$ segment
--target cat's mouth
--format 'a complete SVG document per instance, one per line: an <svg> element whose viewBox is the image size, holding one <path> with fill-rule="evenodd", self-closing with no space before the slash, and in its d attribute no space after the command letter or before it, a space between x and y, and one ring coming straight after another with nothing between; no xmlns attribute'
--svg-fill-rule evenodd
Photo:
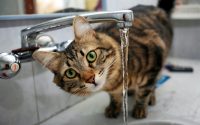
<svg viewBox="0 0 200 125"><path fill-rule="evenodd" d="M91 83L88 83L94 85L94 87L97 87L98 85L95 81Z"/></svg>
<svg viewBox="0 0 200 125"><path fill-rule="evenodd" d="M96 81L92 84L94 85L92 91L95 92L101 90L106 82L107 78L108 71L106 68L102 73L101 75L96 75L95 80Z"/></svg>
<svg viewBox="0 0 200 125"><path fill-rule="evenodd" d="M97 86L99 85L95 82L93 83L96 88Z"/></svg>
<svg viewBox="0 0 200 125"><path fill-rule="evenodd" d="M95 92L101 90L102 86L101 87L101 83L99 84L95 82L94 84L93 82L93 86L91 90L93 92Z"/></svg>
<svg viewBox="0 0 200 125"><path fill-rule="evenodd" d="M108 73L108 68L105 69L100 71L100 73L94 75L94 79L91 80L91 79L85 82L85 84L88 89L88 91L92 92L96 92L102 90L106 82Z"/></svg>
<svg viewBox="0 0 200 125"><path fill-rule="evenodd" d="M93 92L97 92L97 91L101 90L101 89L103 85L103 83L101 82L95 82L97 81L90 83L86 83L86 87L90 90L89 91Z"/></svg>

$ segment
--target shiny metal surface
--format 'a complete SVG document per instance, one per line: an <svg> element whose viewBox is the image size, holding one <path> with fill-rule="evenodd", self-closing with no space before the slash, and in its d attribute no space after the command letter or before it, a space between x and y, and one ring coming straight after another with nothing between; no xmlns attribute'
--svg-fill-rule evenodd
<svg viewBox="0 0 200 125"><path fill-rule="evenodd" d="M0 53L0 78L6 79L14 77L20 70L21 67L20 62L17 56L17 55L10 53Z"/></svg>
<svg viewBox="0 0 200 125"><path fill-rule="evenodd" d="M66 27L71 26L73 22L73 18L78 15L74 15L75 16L69 16L56 19L45 22L22 30L21 33L21 43L22 47L25 47L36 46L35 40L38 35L45 32L54 30ZM118 27L121 28L129 27L132 26L133 16L133 12L130 10L124 10L122 11L104 12L95 12L80 14L79 15L85 17L91 23L107 22L108 21L116 22Z"/></svg>
<svg viewBox="0 0 200 125"><path fill-rule="evenodd" d="M37 45L37 46L41 47L45 47L52 46L55 44L54 40L51 36L43 34L37 36L35 41Z"/></svg>

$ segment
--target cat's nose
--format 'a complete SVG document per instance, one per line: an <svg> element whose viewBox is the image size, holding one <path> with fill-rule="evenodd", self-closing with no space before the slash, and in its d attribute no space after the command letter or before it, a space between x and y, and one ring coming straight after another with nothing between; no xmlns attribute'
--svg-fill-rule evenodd
<svg viewBox="0 0 200 125"><path fill-rule="evenodd" d="M83 78L86 83L90 83L94 84L95 82L95 74L94 73L90 71L87 71L83 73Z"/></svg>
<svg viewBox="0 0 200 125"><path fill-rule="evenodd" d="M90 76L86 81L86 83L95 83L95 76L93 75L94 76Z"/></svg>

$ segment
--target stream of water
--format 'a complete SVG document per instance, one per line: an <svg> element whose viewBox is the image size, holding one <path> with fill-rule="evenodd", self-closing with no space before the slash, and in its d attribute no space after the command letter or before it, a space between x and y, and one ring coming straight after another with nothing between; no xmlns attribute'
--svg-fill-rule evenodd
<svg viewBox="0 0 200 125"><path fill-rule="evenodd" d="M129 28L123 28L125 29L120 29L119 32L120 32L121 44L121 55L122 63L122 67L123 71L122 69L123 85L123 115L124 125L127 125L128 123L128 102L127 97L128 99L127 95L128 87L128 54L129 38L128 40L129 32Z"/></svg>

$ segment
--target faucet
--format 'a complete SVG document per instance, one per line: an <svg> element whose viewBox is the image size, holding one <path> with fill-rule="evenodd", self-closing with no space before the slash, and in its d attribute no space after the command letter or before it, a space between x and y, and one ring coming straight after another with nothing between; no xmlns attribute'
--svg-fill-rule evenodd
<svg viewBox="0 0 200 125"><path fill-rule="evenodd" d="M46 32L63 28L71 26L73 22L73 19L76 15L72 15L74 16L69 16L56 19L55 19L41 23L31 27L26 28L22 30L21 31L21 48L19 49L14 50L13 49L11 53L0 53L0 78L2 78L6 79L11 78L16 75L19 71L21 67L21 63L28 62L32 61L32 55L35 50L39 49L45 51L63 51L72 41L73 40L68 40L65 42L58 43L54 43L53 39L49 36L45 35L41 35L45 32ZM90 23L112 22L116 22L118 28L127 28L132 26L132 22L134 17L132 11L130 10L122 10L122 11L100 12L93 12L78 14L77 15L82 16L86 18L89 22Z"/></svg>
<svg viewBox="0 0 200 125"><path fill-rule="evenodd" d="M35 42L34 42L36 37L41 33L48 32L46 31L51 31L57 29L67 27L72 25L73 21L73 19L76 15L72 16L69 16L56 19L45 22L22 30L21 33L22 42L21 40L21 46L24 47L36 46ZM104 12L93 12L81 14L79 15L85 17L91 23L107 22L108 21L116 22L118 27L120 28L124 28L132 26L133 16L133 12L130 10L122 10L122 11Z"/></svg>

